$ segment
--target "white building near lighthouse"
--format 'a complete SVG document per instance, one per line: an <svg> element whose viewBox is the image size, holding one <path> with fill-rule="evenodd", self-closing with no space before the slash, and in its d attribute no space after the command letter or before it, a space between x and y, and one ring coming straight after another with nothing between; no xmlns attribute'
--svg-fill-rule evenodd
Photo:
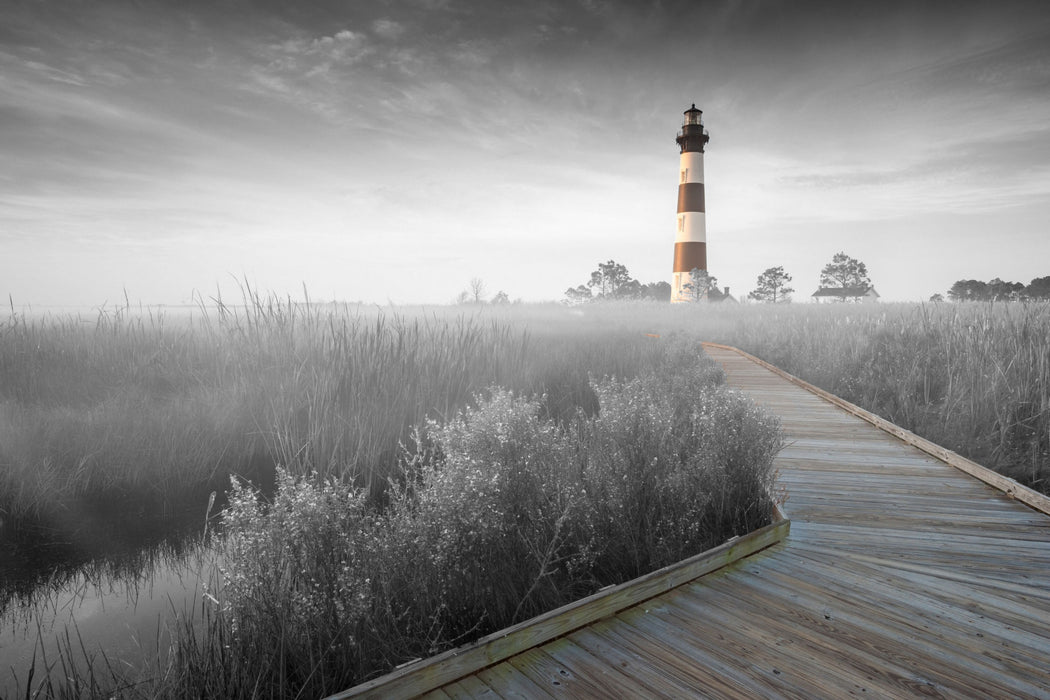
<svg viewBox="0 0 1050 700"><path fill-rule="evenodd" d="M675 240L672 280L672 303L689 301L690 297L689 290L684 287L690 283L692 269L707 270L705 200L703 167L704 147L709 140L709 134L705 132L702 122L702 111L693 106L685 111L683 126L676 139L681 151L677 214L677 228Z"/></svg>

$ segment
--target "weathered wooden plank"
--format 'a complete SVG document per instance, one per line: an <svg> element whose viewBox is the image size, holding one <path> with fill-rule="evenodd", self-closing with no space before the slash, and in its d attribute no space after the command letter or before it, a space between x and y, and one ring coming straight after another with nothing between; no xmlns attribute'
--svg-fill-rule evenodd
<svg viewBox="0 0 1050 700"><path fill-rule="evenodd" d="M969 668L948 666L931 658L924 644L911 639L906 631L879 622L880 615L866 616L855 608L837 606L822 598L814 598L758 577L750 577L744 581L734 581L733 585L691 586L687 589L696 596L695 600L712 610L707 616L713 623L732 628L738 625L746 607L731 604L742 599L760 605L763 611L760 627L756 634L781 635L813 657L808 662L802 657L798 663L814 672L840 672L844 669L851 670L858 683L866 685L866 692L885 697L947 695L953 697L974 694L975 688ZM1034 686L1020 682L1017 686L1031 694ZM988 687L982 679L981 686L986 695Z"/></svg>
<svg viewBox="0 0 1050 700"><path fill-rule="evenodd" d="M699 646L692 638L677 639L658 630L653 632L648 626L635 624L625 617L631 610L609 621L604 621L591 627L599 634L625 649L629 649L650 661L653 667L709 697L731 698L746 697L786 698L783 687L771 685L756 677L747 669L739 668L739 659L715 646L706 648Z"/></svg>
<svg viewBox="0 0 1050 700"><path fill-rule="evenodd" d="M768 562L769 569L764 576L765 585L792 590L795 603L821 611L827 619L853 626L858 639L870 640L883 654L907 655L927 676L948 670L952 677L964 679L967 687L988 697L1004 697L1031 690L1030 683L1020 680L1018 674L1028 663L1018 663L1018 658L998 655L995 647L976 635L976 630L962 618L957 607L948 615L931 607L928 599L898 590L892 585L855 577L856 585L850 585L852 581L836 575L834 567L822 567L809 560L803 567L782 558ZM760 585L755 580L741 585Z"/></svg>
<svg viewBox="0 0 1050 700"><path fill-rule="evenodd" d="M629 676L645 686L649 691L644 695L658 697L690 697L698 694L698 689L681 680L671 673L659 668L643 655L623 645L614 643L596 632L600 625L609 624L607 620L576 631L569 635L569 639L595 656L604 660L622 673Z"/></svg>
<svg viewBox="0 0 1050 700"><path fill-rule="evenodd" d="M556 697L591 698L598 700L605 700L608 696L601 686L593 684L589 679L575 674L567 666L538 648L533 648L515 655L509 659L509 663L550 694Z"/></svg>
<svg viewBox="0 0 1050 700"><path fill-rule="evenodd" d="M574 641L564 637L544 645L541 650L564 666L577 677L585 680L600 691L604 697L645 697L650 691L646 686L623 673L615 666L579 647Z"/></svg>
<svg viewBox="0 0 1050 700"><path fill-rule="evenodd" d="M420 697L420 700L452 700L452 697L444 690L439 688L431 691Z"/></svg>
<svg viewBox="0 0 1050 700"><path fill-rule="evenodd" d="M483 669L474 674L506 700L542 700L553 697L542 688L534 683L527 677L507 662L503 662L494 666Z"/></svg>
<svg viewBox="0 0 1050 700"><path fill-rule="evenodd" d="M441 689L453 700L501 700L499 694L481 680L475 676L467 676L445 686Z"/></svg>
<svg viewBox="0 0 1050 700"><path fill-rule="evenodd" d="M1034 656L1050 660L1050 636L1046 635L1047 621L1032 618L1032 606L1022 597L1023 604L1016 602L1013 596L975 596L971 580L961 583L942 580L928 572L905 572L887 567L881 560L874 563L863 562L850 558L848 571L854 577L843 582L854 586L854 581L863 580L865 586L882 585L891 587L913 606L917 600L923 600L928 608L959 616L962 622L964 636L980 634L985 639L1001 646L1024 645L1030 648ZM792 552L802 560L838 568L842 567L841 552L834 553L800 544ZM749 585L756 582L748 581L741 585ZM719 583L712 580L712 585Z"/></svg>
<svg viewBox="0 0 1050 700"><path fill-rule="evenodd" d="M785 602L775 593L767 597L755 588L746 588L746 597L716 595L716 589L703 588L703 596L696 595L699 587L689 586L682 589L670 602L699 624L708 624L736 634L746 634L770 649L775 649L782 662L807 679L810 685L818 688L820 697L841 697L866 694L888 697L916 694L917 689L927 696L949 692L952 685L926 678L917 682L915 673L886 654L874 654L858 644L855 635L842 633L836 625L830 624L819 614L807 614L804 608Z"/></svg>
<svg viewBox="0 0 1050 700"><path fill-rule="evenodd" d="M789 665L781 664L764 650L757 641L734 634L732 630L700 625L688 626L678 620L656 613L663 608L643 613L636 608L617 616L651 646L670 649L672 654L690 659L740 687L736 694L754 697L764 697L774 692L796 697L815 697L813 688L809 682L799 677Z"/></svg>

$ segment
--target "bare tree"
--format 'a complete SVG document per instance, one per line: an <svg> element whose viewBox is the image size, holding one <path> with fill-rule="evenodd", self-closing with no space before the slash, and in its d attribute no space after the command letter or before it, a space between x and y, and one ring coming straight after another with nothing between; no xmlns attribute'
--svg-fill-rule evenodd
<svg viewBox="0 0 1050 700"><path fill-rule="evenodd" d="M479 304L484 303L485 299L484 299L486 288L484 281L480 277L475 277L470 280L468 292L473 303Z"/></svg>

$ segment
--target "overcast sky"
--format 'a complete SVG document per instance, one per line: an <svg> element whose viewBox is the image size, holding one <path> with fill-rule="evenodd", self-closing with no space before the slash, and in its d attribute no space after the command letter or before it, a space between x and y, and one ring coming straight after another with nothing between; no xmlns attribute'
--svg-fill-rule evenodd
<svg viewBox="0 0 1050 700"><path fill-rule="evenodd" d="M797 301L809 299L824 264L839 250L863 261L884 300L921 300L962 278L1028 280L1050 274L1050 2L660 2L436 0L323 1L0 0L0 291L17 305L98 305L123 300L176 304L248 281L263 291L351 301L448 303L475 276L516 299L558 299L605 260L615 259L643 282L670 280L678 177L676 134L684 111L695 101L711 134L705 162L709 268L736 295L745 295L763 269L781 264L793 275Z"/></svg>

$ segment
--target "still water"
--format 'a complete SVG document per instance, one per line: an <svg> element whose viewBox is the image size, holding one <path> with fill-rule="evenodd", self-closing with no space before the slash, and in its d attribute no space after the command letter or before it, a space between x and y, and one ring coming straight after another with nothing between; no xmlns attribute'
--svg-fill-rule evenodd
<svg viewBox="0 0 1050 700"><path fill-rule="evenodd" d="M218 584L218 553L203 532L188 536L184 533L131 550L126 547L88 560L56 559L48 547L30 555L12 556L13 547L0 545L0 698L25 696L30 669L36 668L32 686L37 689L50 666L50 678L58 684L62 674L62 658L84 670L89 663L103 669L107 662L120 670L148 668L167 654L171 638L169 631L177 620L201 621L201 604L212 605L205 593L214 593Z"/></svg>

